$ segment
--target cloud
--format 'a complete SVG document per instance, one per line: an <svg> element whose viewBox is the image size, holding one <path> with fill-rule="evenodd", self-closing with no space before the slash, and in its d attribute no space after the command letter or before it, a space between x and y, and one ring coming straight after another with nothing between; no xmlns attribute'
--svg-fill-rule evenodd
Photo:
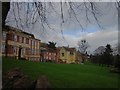
<svg viewBox="0 0 120 90"><path fill-rule="evenodd" d="M108 28L102 31L98 31L93 33L88 33L85 37L86 39L89 43L91 47L88 49L91 51L93 51L100 46L103 46L101 45L106 46L106 44L111 44L112 46L116 44L117 42L118 44L118 29L115 27L112 28L111 26L110 28Z"/></svg>
<svg viewBox="0 0 120 90"><path fill-rule="evenodd" d="M92 52L91 53L100 46L106 46L107 44L111 44L113 46L118 43L118 31L117 27L112 27L105 29L101 31L102 30L99 30L95 32L91 33L87 33L86 35L82 36L76 37L73 35L64 35L65 38L68 43L59 41L60 35L57 36L57 35L52 38L54 40L58 41L58 46L61 45L59 46L66 45L67 46L69 44L70 47L77 47L77 45L78 41L82 39L86 39L88 42L90 46L88 49L88 51Z"/></svg>
<svg viewBox="0 0 120 90"><path fill-rule="evenodd" d="M53 3L54 7L54 9L47 6L47 10L46 15L48 22L49 26L53 28L55 30L50 29L47 25L44 25L45 28L42 27L41 24L39 17L37 22L33 25L33 27L31 25L30 24L28 29L25 25L25 20L26 14L25 7L21 7L21 19L24 21L23 24L25 31L26 31L35 35L35 37L39 39L43 42L53 41L57 43L57 46L64 46L62 45L68 46L68 45L72 47L74 46L77 47L77 43L79 39L80 40L84 38L88 41L91 47L89 49L91 52L95 50L98 47L102 45L106 45L107 43L112 44L112 45L117 43L118 36L117 38L118 32L116 27L118 27L117 24L118 17L117 16L117 11L115 5L116 4L111 2L105 3L98 3L96 2L97 9L97 13L99 10L100 14L97 15L97 17L100 21L99 23L103 26L103 30L100 30L91 12L88 13L89 17L89 18L91 21L90 25L86 20L87 20L85 13L85 10L82 4L83 4L83 2L78 2L73 4L77 5L74 8L77 15L76 15L78 19L85 29L84 31L82 30L80 25L75 18L71 12L69 15L68 13L68 9L67 5L63 4L64 8L63 11L65 23L64 22L61 28L61 16L60 7L60 3ZM9 25L16 27L16 24L14 20L13 9L12 5L11 8L7 18L7 21L12 21L7 23ZM18 15L17 9L14 7L16 15ZM81 5L80 8L75 8L79 5ZM61 30L62 28L63 34L62 36ZM73 16L70 19L70 14ZM50 3L46 3L47 5Z"/></svg>

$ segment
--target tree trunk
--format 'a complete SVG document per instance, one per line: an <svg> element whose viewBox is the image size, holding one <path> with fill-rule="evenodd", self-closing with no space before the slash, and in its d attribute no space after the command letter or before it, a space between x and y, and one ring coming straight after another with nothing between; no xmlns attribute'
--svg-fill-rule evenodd
<svg viewBox="0 0 120 90"><path fill-rule="evenodd" d="M5 25L5 22L8 12L10 8L10 2L2 2L2 27L6 26Z"/></svg>

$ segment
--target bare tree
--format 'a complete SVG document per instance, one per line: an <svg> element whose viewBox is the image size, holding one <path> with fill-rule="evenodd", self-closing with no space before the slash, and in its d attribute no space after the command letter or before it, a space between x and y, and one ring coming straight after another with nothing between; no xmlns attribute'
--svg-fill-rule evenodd
<svg viewBox="0 0 120 90"><path fill-rule="evenodd" d="M79 50L82 54L86 54L87 50L89 46L88 42L84 39L79 41L78 42L78 46Z"/></svg>
<svg viewBox="0 0 120 90"><path fill-rule="evenodd" d="M87 50L89 46L88 42L84 39L83 39L79 41L78 42L78 48L80 52L82 55L81 54L82 58L82 62L83 64L87 56Z"/></svg>

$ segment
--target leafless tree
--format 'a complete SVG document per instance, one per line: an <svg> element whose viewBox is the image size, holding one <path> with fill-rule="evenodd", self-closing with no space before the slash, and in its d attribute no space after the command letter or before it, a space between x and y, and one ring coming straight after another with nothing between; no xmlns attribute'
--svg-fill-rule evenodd
<svg viewBox="0 0 120 90"><path fill-rule="evenodd" d="M87 52L87 50L89 46L88 42L84 39L79 41L78 42L78 47L79 51L83 54L86 54Z"/></svg>

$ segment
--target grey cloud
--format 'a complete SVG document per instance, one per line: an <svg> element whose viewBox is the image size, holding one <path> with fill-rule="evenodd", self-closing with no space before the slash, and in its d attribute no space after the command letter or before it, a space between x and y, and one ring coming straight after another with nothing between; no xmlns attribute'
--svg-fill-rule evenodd
<svg viewBox="0 0 120 90"><path fill-rule="evenodd" d="M96 33L88 34L86 37L86 38L89 43L91 47L90 50L92 51L96 49L98 47L102 45L106 46L106 44L110 44L113 45L117 43L118 43L118 30L113 28L108 28L107 30L95 32Z"/></svg>
<svg viewBox="0 0 120 90"><path fill-rule="evenodd" d="M32 33L36 36L35 37L43 41L44 42L52 41L57 42L58 47L59 46L65 45L76 46L77 48L77 43L80 39L84 38L84 34L82 35L81 36L82 31L80 26L73 16L72 17L70 20L69 15L67 12L68 8L64 5L64 20L67 20L67 22L63 23L63 33L65 38L65 40L64 41L62 34L61 35L61 30L60 21L61 23L60 7L59 8L60 4L58 3L54 3L55 8L53 9L58 13L55 13L52 9L47 6L48 10L49 13L45 14L47 15L47 19L49 24L55 30L52 30L45 25L45 29L44 31L40 23L41 22L37 22L34 26L35 27L30 26L28 29L25 25L25 17L26 13L24 9L21 13L21 17L23 21L23 24L25 31ZM114 4L114 3L109 2L111 3L96 3L96 4L99 8L99 10L103 15L100 16L100 15L97 16L101 23L104 28L103 29L105 30L96 30L96 32L86 34L85 37L89 43L91 47L90 48L91 52L92 51L98 47L100 45L105 45L108 43L112 44L116 43L117 39L117 27L117 19L118 19L117 15L117 11ZM88 29L92 27L97 27L97 25L91 13L89 13L89 17L91 21L91 24L90 24L86 27L87 22L86 21L85 10L83 6L82 8L81 6L80 11L79 13L77 8L76 10L78 19L79 19L81 24ZM14 20L14 17L12 9L14 7L12 7L9 13L7 20L13 20L13 22L8 22L8 25L15 26L16 28L16 24ZM76 30L77 34L73 34L73 35L66 34L67 32L75 32ZM16 12L15 12L17 16L17 9L14 8ZM82 3L83 2L76 3L77 5ZM64 32L65 32L66 32L65 35ZM20 8L23 9L25 8ZM85 32L87 32L86 30Z"/></svg>

